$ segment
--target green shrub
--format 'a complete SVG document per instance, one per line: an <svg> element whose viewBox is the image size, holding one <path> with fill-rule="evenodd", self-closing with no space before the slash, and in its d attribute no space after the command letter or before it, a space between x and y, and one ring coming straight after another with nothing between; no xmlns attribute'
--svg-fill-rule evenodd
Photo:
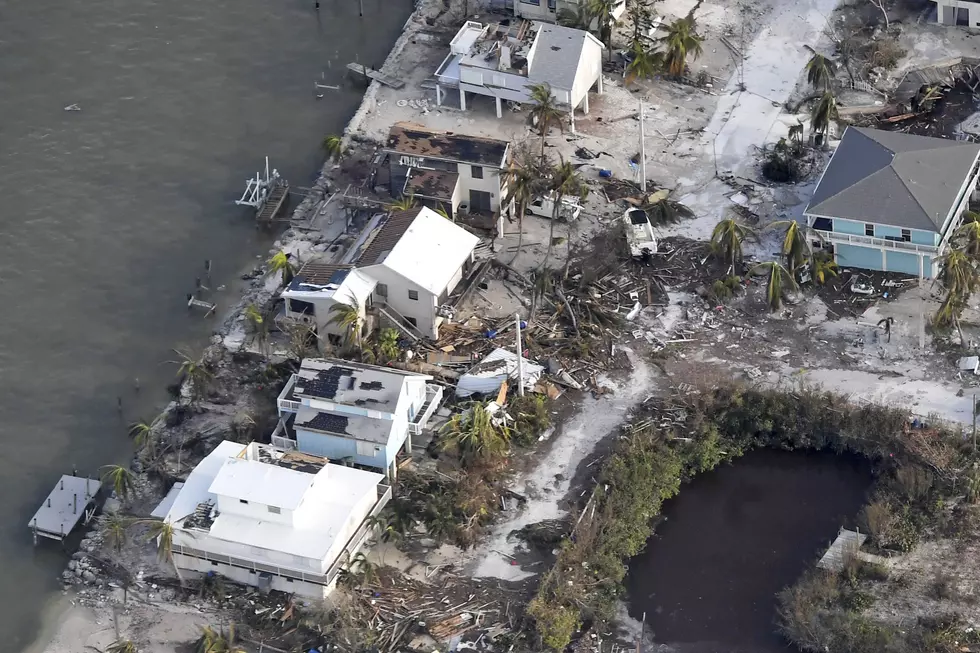
<svg viewBox="0 0 980 653"><path fill-rule="evenodd" d="M551 425L550 406L551 402L545 395L533 394L528 394L522 397L517 397L510 400L506 408L509 415L514 418L514 424L511 430L511 441L520 446L529 446L535 443L538 439Z"/></svg>

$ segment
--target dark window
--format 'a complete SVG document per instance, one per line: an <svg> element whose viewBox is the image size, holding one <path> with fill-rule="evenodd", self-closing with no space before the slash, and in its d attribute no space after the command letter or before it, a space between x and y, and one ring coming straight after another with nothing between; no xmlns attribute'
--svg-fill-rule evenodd
<svg viewBox="0 0 980 653"><path fill-rule="evenodd" d="M256 571L254 570L249 570L249 573L252 575L256 574Z"/></svg>
<svg viewBox="0 0 980 653"><path fill-rule="evenodd" d="M901 232L901 237L902 241L909 242L911 241L911 233L909 229L902 229Z"/></svg>
<svg viewBox="0 0 980 653"><path fill-rule="evenodd" d="M406 316L405 319L411 326L416 327L417 327L417 322L416 318Z"/></svg>
<svg viewBox="0 0 980 653"><path fill-rule="evenodd" d="M527 4L538 6L540 5L540 0L520 0L522 3Z"/></svg>
<svg viewBox="0 0 980 653"><path fill-rule="evenodd" d="M409 299L418 301L419 297L418 291L414 290L410 290L409 289L408 294Z"/></svg>
<svg viewBox="0 0 980 653"><path fill-rule="evenodd" d="M293 579L288 577L284 580L289 583L293 583Z"/></svg>
<svg viewBox="0 0 980 653"><path fill-rule="evenodd" d="M240 499L240 503L244 504L248 504L248 501L243 499Z"/></svg>
<svg viewBox="0 0 980 653"><path fill-rule="evenodd" d="M386 284L379 283L376 287L376 292L379 296L387 298L388 294L388 288Z"/></svg>
<svg viewBox="0 0 980 653"><path fill-rule="evenodd" d="M866 236L875 237L874 226L873 224L865 224L865 232Z"/></svg>
<svg viewBox="0 0 980 653"><path fill-rule="evenodd" d="M551 11L555 11L556 7L556 0L548 0L548 7Z"/></svg>
<svg viewBox="0 0 980 653"><path fill-rule="evenodd" d="M281 514L281 510L279 507L273 506L267 506L269 514L270 513L277 514Z"/></svg>
<svg viewBox="0 0 980 653"><path fill-rule="evenodd" d="M475 166L471 166L471 174L472 178L477 179L484 179L483 170L482 166L477 166L473 165Z"/></svg>
<svg viewBox="0 0 980 653"><path fill-rule="evenodd" d="M211 561L211 564L214 566L218 566L219 563L215 561Z"/></svg>
<svg viewBox="0 0 980 653"><path fill-rule="evenodd" d="M315 315L315 306L311 303L294 299L287 299L288 307L289 312L310 315Z"/></svg>

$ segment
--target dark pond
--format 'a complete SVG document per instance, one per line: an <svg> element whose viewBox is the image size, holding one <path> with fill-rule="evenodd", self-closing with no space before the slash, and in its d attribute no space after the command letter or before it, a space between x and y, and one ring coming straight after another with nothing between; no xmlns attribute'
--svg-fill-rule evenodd
<svg viewBox="0 0 980 653"><path fill-rule="evenodd" d="M775 593L795 580L828 545L842 525L852 525L872 482L870 466L861 458L824 453L809 453L757 450L684 486L678 496L664 504L664 519L645 551L631 562L628 583L630 615L637 620L646 612L647 631L655 640L683 653L769 653L788 651L787 644L774 630Z"/></svg>

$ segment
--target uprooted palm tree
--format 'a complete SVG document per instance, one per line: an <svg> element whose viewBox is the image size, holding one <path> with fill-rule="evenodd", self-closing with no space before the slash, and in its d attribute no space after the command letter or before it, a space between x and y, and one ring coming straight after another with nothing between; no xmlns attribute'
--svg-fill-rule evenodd
<svg viewBox="0 0 980 653"><path fill-rule="evenodd" d="M811 256L812 252L807 235L807 226L802 226L797 220L783 220L771 223L770 227L775 229L784 228L785 230L781 246L781 254L785 260L785 266L789 272L795 276L798 269L804 265Z"/></svg>
<svg viewBox="0 0 980 653"><path fill-rule="evenodd" d="M670 190L663 189L647 196L641 207L645 210L652 225L656 226L675 223L683 219L694 217L694 212L686 205L670 198Z"/></svg>
<svg viewBox="0 0 980 653"><path fill-rule="evenodd" d="M280 272L282 285L287 285L292 279L295 274L296 269L289 257L284 251L280 250L268 260L269 272L273 273Z"/></svg>
<svg viewBox="0 0 980 653"><path fill-rule="evenodd" d="M957 229L954 235L955 239L962 244L962 248L965 254L975 262L980 263L980 214L972 211L967 211L964 215L962 224Z"/></svg>
<svg viewBox="0 0 980 653"><path fill-rule="evenodd" d="M564 130L564 113L559 107L552 93L551 86L547 83L540 83L529 86L529 95L533 105L530 114L532 120L536 121L541 139L541 156L544 157L545 139L552 126L557 126L562 134Z"/></svg>
<svg viewBox="0 0 980 653"><path fill-rule="evenodd" d="M134 477L132 473L128 468L118 465L106 465L101 468L101 474L100 479L103 484L107 484L118 497L124 501L129 498L134 489Z"/></svg>
<svg viewBox="0 0 980 653"><path fill-rule="evenodd" d="M668 74L678 78L686 72L688 58L697 59L703 52L703 38L696 31L696 22L692 12L686 16L676 20L667 27L667 35L659 39L664 46L664 63Z"/></svg>
<svg viewBox="0 0 980 653"><path fill-rule="evenodd" d="M113 642L105 649L105 653L138 653L138 649L133 641L120 639Z"/></svg>
<svg viewBox="0 0 980 653"><path fill-rule="evenodd" d="M409 193L384 206L389 211L408 211L418 206L418 202L413 194Z"/></svg>
<svg viewBox="0 0 980 653"><path fill-rule="evenodd" d="M321 146L327 155L329 160L340 160L344 154L343 141L342 137L337 135L328 135L322 141Z"/></svg>
<svg viewBox="0 0 980 653"><path fill-rule="evenodd" d="M468 413L454 415L443 428L442 448L456 452L464 468L484 463L493 463L508 452L510 436L509 430L505 425L498 426L494 424L491 416L483 403L475 403Z"/></svg>
<svg viewBox="0 0 980 653"><path fill-rule="evenodd" d="M343 333L345 345L361 350L361 334L363 323L361 306L359 301L351 294L346 301L336 301L329 310L330 316L327 323L338 327Z"/></svg>
<svg viewBox="0 0 980 653"><path fill-rule="evenodd" d="M727 265L730 273L734 273L736 264L740 263L743 257L742 244L747 235L751 233L750 228L737 222L734 218L727 218L718 222L711 233L710 243L712 252Z"/></svg>
<svg viewBox="0 0 980 653"><path fill-rule="evenodd" d="M630 48L630 61L626 68L625 85L629 85L638 78L648 79L653 77L658 71L664 67L664 54L653 50L647 46L640 40L634 40Z"/></svg>
<svg viewBox="0 0 980 653"><path fill-rule="evenodd" d="M172 350L178 355L179 360L168 361L179 365L177 376L186 380L190 383L191 395L196 400L200 400L207 396L208 389L213 378L212 374L206 367L203 362L189 353L176 349Z"/></svg>
<svg viewBox="0 0 980 653"><path fill-rule="evenodd" d="M795 291L798 287L793 276L782 264L777 261L771 261L758 264L752 268L752 273L764 272L768 275L767 288L767 300L771 310L774 311L781 309L783 293L787 288Z"/></svg>
<svg viewBox="0 0 980 653"><path fill-rule="evenodd" d="M245 653L244 649L240 648L235 645L236 637L236 630L234 624L229 624L227 631L222 627L217 630L209 626L202 627L202 634L195 645L194 653Z"/></svg>
<svg viewBox="0 0 980 653"><path fill-rule="evenodd" d="M806 65L805 69L807 74L807 81L816 91L830 91L836 69L836 63L832 60L818 53L814 53Z"/></svg>
<svg viewBox="0 0 980 653"><path fill-rule="evenodd" d="M813 276L818 285L823 285L832 277L838 277L838 265L832 255L822 252L817 254L813 258Z"/></svg>
<svg viewBox="0 0 980 653"><path fill-rule="evenodd" d="M814 134L826 135L832 122L838 118L838 113L836 99L832 92L826 91L811 111L811 132Z"/></svg>

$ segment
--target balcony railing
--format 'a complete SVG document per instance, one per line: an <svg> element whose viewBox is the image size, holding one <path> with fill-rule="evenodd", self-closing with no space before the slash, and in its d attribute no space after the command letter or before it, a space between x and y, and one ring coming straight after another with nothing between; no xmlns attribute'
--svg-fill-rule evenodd
<svg viewBox="0 0 980 653"><path fill-rule="evenodd" d="M280 412L284 411L289 412L296 412L301 408L301 403L297 401L289 399L292 394L294 388L297 380L297 375L293 374L282 391L279 395L277 401L277 405Z"/></svg>
<svg viewBox="0 0 980 653"><path fill-rule="evenodd" d="M241 558L219 554L177 544L172 544L172 553L229 565L261 573L268 573L285 578L289 578L328 587L368 539L376 528L374 517L378 516L391 499L392 491L390 486L379 485L378 488L382 493L374 507L348 542L325 574L321 574L261 563Z"/></svg>
<svg viewBox="0 0 980 653"><path fill-rule="evenodd" d="M443 397L444 390L442 386L435 384L426 384L426 399L422 409L408 425L409 432L414 435L419 435L424 429L428 421L440 404Z"/></svg>
<svg viewBox="0 0 980 653"><path fill-rule="evenodd" d="M934 255L938 254L938 247L902 241L897 241L874 237L837 232L818 230L813 230L826 241L834 243L866 245L882 248Z"/></svg>

